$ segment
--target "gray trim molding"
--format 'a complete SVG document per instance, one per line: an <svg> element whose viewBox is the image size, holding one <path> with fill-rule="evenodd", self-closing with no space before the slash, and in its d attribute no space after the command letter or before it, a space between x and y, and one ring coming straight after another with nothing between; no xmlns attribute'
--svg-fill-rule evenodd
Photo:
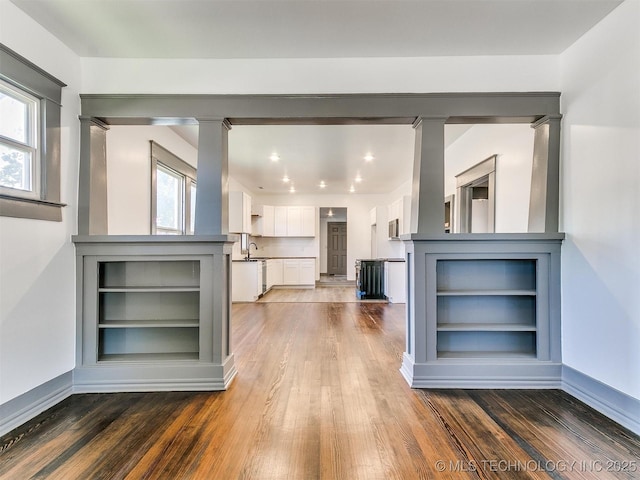
<svg viewBox="0 0 640 480"><path fill-rule="evenodd" d="M73 375L71 370L5 403L0 405L0 436L5 434L18 427L44 411L54 406L68 397L73 394Z"/></svg>
<svg viewBox="0 0 640 480"><path fill-rule="evenodd" d="M562 378L561 387L565 392L588 405L619 424L635 433L640 435L640 401L566 365L562 365ZM99 390L94 390L87 385L74 387L73 371L69 371L1 405L0 406L0 435L4 435L67 398L73 394L94 391L117 391L103 384ZM515 379L493 379L493 388L559 388L555 380L542 377L533 381L522 382ZM237 372L234 367L227 372L221 385L226 387ZM465 388L488 388L488 382L481 383L470 381L465 384ZM172 382L163 382L162 385L146 384L147 389L170 389ZM452 386L444 378L438 387L443 388L451 387L460 388L459 382ZM175 380L174 387L185 387L187 383ZM200 386L192 382L189 386L195 390L200 390ZM401 372L406 379L408 373L401 369Z"/></svg>
<svg viewBox="0 0 640 480"><path fill-rule="evenodd" d="M564 364L562 370L562 389L569 394L588 405L609 418L640 436L640 400L626 394Z"/></svg>
<svg viewBox="0 0 640 480"><path fill-rule="evenodd" d="M488 121L494 123L502 121L532 123L548 115L558 115L560 92L498 92L500 93L363 94L273 95L174 95L136 94L81 94L82 114L103 119L110 125L197 123L211 117L213 111L218 117L227 119L232 125L255 124L320 124L397 123L413 124L417 117L447 117L449 123L472 123Z"/></svg>
<svg viewBox="0 0 640 480"><path fill-rule="evenodd" d="M62 222L62 208L66 205L60 202L60 182L61 160L60 144L61 118L61 91L66 85L11 49L0 43L0 78L16 87L29 93L40 100L40 108L39 115L40 121L39 132L40 142L41 182L40 201L18 197L8 197L3 195L0 199L0 216L15 217Z"/></svg>

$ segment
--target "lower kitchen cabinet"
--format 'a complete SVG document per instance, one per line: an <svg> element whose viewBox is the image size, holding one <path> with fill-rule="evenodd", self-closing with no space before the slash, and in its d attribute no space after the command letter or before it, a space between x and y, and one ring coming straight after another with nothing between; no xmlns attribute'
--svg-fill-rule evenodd
<svg viewBox="0 0 640 480"><path fill-rule="evenodd" d="M283 285L283 259L270 259L266 261L267 277L267 290L271 289L275 285Z"/></svg>
<svg viewBox="0 0 640 480"><path fill-rule="evenodd" d="M253 302L257 300L262 292L261 286L262 280L262 274L261 270L262 262L234 261L232 264L232 301L237 302Z"/></svg>
<svg viewBox="0 0 640 480"><path fill-rule="evenodd" d="M315 259L284 259L283 264L283 285L315 285Z"/></svg>
<svg viewBox="0 0 640 480"><path fill-rule="evenodd" d="M384 294L390 303L406 303L406 270L404 261L386 261L384 264Z"/></svg>

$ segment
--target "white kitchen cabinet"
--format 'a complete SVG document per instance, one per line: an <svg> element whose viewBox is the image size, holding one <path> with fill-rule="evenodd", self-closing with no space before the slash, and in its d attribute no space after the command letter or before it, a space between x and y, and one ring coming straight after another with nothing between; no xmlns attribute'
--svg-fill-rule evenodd
<svg viewBox="0 0 640 480"><path fill-rule="evenodd" d="M274 206L263 206L262 225L262 236L269 237L273 237L275 234L274 226L275 228L274 210Z"/></svg>
<svg viewBox="0 0 640 480"><path fill-rule="evenodd" d="M261 273L259 269L261 262L234 261L232 264L232 301L237 302L253 302L259 298L261 287Z"/></svg>
<svg viewBox="0 0 640 480"><path fill-rule="evenodd" d="M399 220L398 225L398 233L401 235L410 233L411 225L410 226L411 218L411 196L403 196L398 199L388 206L388 211L389 221L397 219Z"/></svg>
<svg viewBox="0 0 640 480"><path fill-rule="evenodd" d="M315 259L299 259L299 278L298 283L301 285L315 285L316 276L315 273Z"/></svg>
<svg viewBox="0 0 640 480"><path fill-rule="evenodd" d="M288 206L287 209L287 236L293 236L297 237L302 235L302 208L295 206Z"/></svg>
<svg viewBox="0 0 640 480"><path fill-rule="evenodd" d="M315 285L315 259L283 259L283 285Z"/></svg>
<svg viewBox="0 0 640 480"><path fill-rule="evenodd" d="M288 207L284 206L275 206L274 209L274 236L279 237L287 237L287 225Z"/></svg>
<svg viewBox="0 0 640 480"><path fill-rule="evenodd" d="M316 233L316 207L301 207L301 220L302 220L300 236L307 237L315 237Z"/></svg>
<svg viewBox="0 0 640 480"><path fill-rule="evenodd" d="M267 275L267 290L271 289L275 285L283 285L283 259L270 259L266 261Z"/></svg>
<svg viewBox="0 0 640 480"><path fill-rule="evenodd" d="M400 235L409 234L411 233L411 196L403 196L401 204L401 215L399 225L399 231Z"/></svg>
<svg viewBox="0 0 640 480"><path fill-rule="evenodd" d="M244 192L238 191L231 191L229 194L229 233L252 233L251 208L251 197Z"/></svg>
<svg viewBox="0 0 640 480"><path fill-rule="evenodd" d="M283 259L283 285L299 285L299 280L300 264L298 259Z"/></svg>
<svg viewBox="0 0 640 480"><path fill-rule="evenodd" d="M296 206L271 206L263 205L259 211L259 216L256 220L254 217L254 227L252 231L254 236L275 237L316 237L316 207Z"/></svg>
<svg viewBox="0 0 640 480"><path fill-rule="evenodd" d="M252 210L252 236L274 237L274 207L272 206L262 205Z"/></svg>
<svg viewBox="0 0 640 480"><path fill-rule="evenodd" d="M406 303L406 286L405 261L386 261L384 265L384 293L390 303Z"/></svg>

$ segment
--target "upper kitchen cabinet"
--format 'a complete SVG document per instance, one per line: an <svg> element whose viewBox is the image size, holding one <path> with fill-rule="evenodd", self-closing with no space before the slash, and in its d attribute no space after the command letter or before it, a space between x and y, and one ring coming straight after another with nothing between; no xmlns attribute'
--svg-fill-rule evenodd
<svg viewBox="0 0 640 480"><path fill-rule="evenodd" d="M315 237L316 233L316 207L302 207L302 227L301 236L308 237Z"/></svg>
<svg viewBox="0 0 640 480"><path fill-rule="evenodd" d="M287 236L302 237L315 237L315 207L305 207L293 206L291 207L287 207Z"/></svg>
<svg viewBox="0 0 640 480"><path fill-rule="evenodd" d="M274 236L279 237L288 236L288 228L287 230L288 222L288 207L284 206L275 206L274 209Z"/></svg>
<svg viewBox="0 0 640 480"><path fill-rule="evenodd" d="M292 206L294 207L287 207L287 236L301 236L302 230L302 212L300 207Z"/></svg>
<svg viewBox="0 0 640 480"><path fill-rule="evenodd" d="M389 221L398 220L398 233L399 235L412 233L410 231L411 209L411 196L403 196L389 205L388 210Z"/></svg>
<svg viewBox="0 0 640 480"><path fill-rule="evenodd" d="M276 207L265 205L252 206L252 236L258 236L271 237L275 236L275 230L274 232L275 222L274 216L275 208Z"/></svg>
<svg viewBox="0 0 640 480"><path fill-rule="evenodd" d="M316 233L316 207L298 206L267 206L263 206L262 229L262 236L289 237L315 237Z"/></svg>
<svg viewBox="0 0 640 480"><path fill-rule="evenodd" d="M251 197L244 192L238 191L229 191L229 233L252 233L251 211Z"/></svg>

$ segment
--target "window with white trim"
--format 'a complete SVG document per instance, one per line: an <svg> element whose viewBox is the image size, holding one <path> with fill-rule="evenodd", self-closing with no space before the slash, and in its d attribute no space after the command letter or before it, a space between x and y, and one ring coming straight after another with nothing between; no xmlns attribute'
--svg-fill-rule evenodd
<svg viewBox="0 0 640 480"><path fill-rule="evenodd" d="M25 92L7 83L0 80L0 192L9 195L19 197L40 198L40 167L38 125L39 100Z"/></svg>
<svg viewBox="0 0 640 480"><path fill-rule="evenodd" d="M193 167L156 143L152 141L151 146L152 178L152 221L151 228L152 234L163 235L170 235L193 234L195 225L196 171Z"/></svg>

